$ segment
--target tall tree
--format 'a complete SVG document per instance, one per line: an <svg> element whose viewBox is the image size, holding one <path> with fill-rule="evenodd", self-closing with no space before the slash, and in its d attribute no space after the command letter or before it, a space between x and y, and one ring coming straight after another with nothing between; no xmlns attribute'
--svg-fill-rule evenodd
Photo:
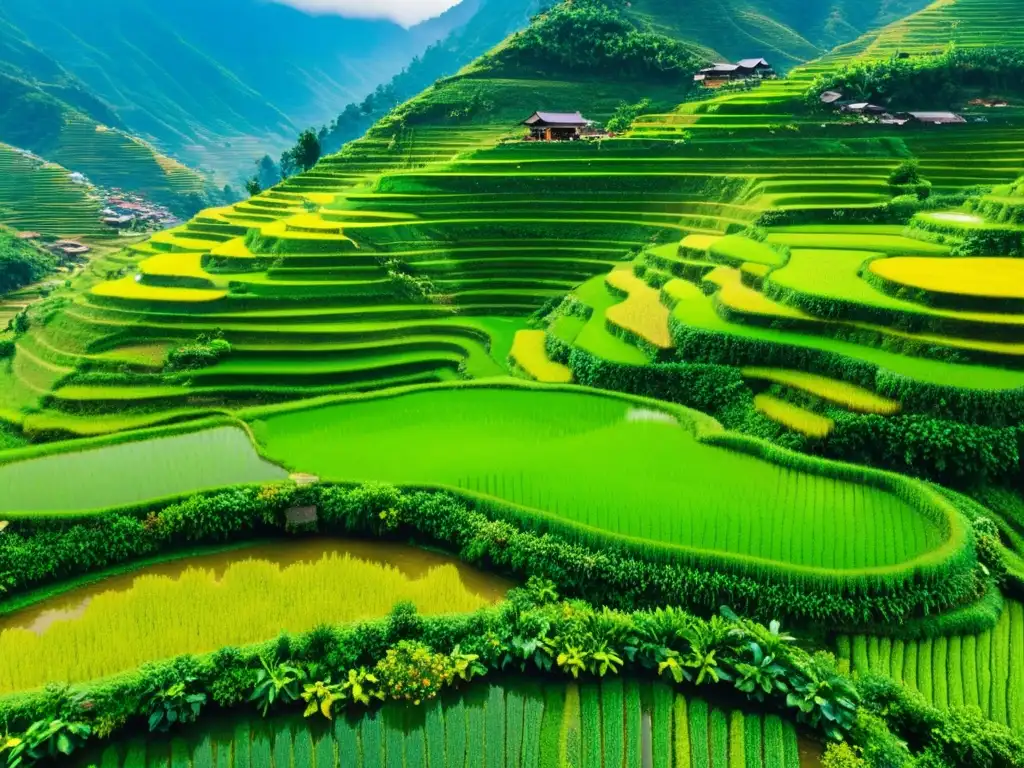
<svg viewBox="0 0 1024 768"><path fill-rule="evenodd" d="M296 144L291 153L296 167L303 171L307 171L314 167L320 158L322 149L320 138L316 130L309 128L301 133Z"/></svg>

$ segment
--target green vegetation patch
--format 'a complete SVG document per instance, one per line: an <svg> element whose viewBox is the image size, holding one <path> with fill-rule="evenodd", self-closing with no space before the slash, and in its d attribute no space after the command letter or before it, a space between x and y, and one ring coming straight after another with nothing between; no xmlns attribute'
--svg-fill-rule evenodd
<svg viewBox="0 0 1024 768"><path fill-rule="evenodd" d="M816 475L701 442L679 412L655 410L623 399L580 391L540 391L505 388L470 388L438 390L362 400L309 410L270 415L253 426L268 455L296 470L339 481L377 481L401 484L442 484L501 499L591 528L645 540L802 566L842 570L897 565L934 549L945 539L938 527L905 502L880 489ZM824 541L845 542L842 547L823 547Z"/></svg>
<svg viewBox="0 0 1024 768"><path fill-rule="evenodd" d="M143 501L232 484L280 479L288 475L285 471L260 458L244 430L236 427L220 427L153 439L114 442L17 461L0 465L0 512L79 511L134 504Z"/></svg>

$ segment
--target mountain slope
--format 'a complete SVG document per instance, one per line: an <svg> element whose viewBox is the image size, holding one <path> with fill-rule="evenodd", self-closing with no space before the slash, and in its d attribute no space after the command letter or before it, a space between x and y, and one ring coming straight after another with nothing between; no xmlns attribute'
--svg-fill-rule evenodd
<svg viewBox="0 0 1024 768"><path fill-rule="evenodd" d="M780 72L821 55L835 44L848 41L890 19L893 15L923 7L928 0L838 0L808 4L802 0L711 0L702 3L689 0L587 0L559 5L451 77L444 78L384 118L371 131L371 136L393 135L398 125L462 122L509 122L538 108L575 110L585 108L590 118L607 118L620 102L651 98L653 107L667 109L684 100L693 89L689 76L623 77L617 71L616 54L609 56L601 71L594 70L593 56L601 51L586 51L591 35L604 34L588 22L567 21L567 17L590 6L602 9L605 20L621 29L659 36L667 46L687 51L705 61L767 56ZM581 41L577 49L553 53L560 39ZM558 56L577 65L568 67L557 64Z"/></svg>
<svg viewBox="0 0 1024 768"><path fill-rule="evenodd" d="M343 104L396 73L411 57L461 23L474 4L408 31L390 22L343 19L335 16L312 17L285 6L249 0L155 0L143 4L126 0L93 0L86 11L77 0L54 0L43 5L33 0L7 0L0 11L0 20L46 58L18 56L16 66L36 80L47 81L51 61L81 81L97 97L107 103L130 130L193 164L212 169L237 170L239 158L253 154L243 141L254 136L282 149L304 126L324 121Z"/></svg>
<svg viewBox="0 0 1024 768"><path fill-rule="evenodd" d="M399 104L417 95L439 79L452 75L510 35L528 25L531 17L542 8L542 0L479 0L472 15L443 39L431 46L388 82L379 86L361 101L349 103L331 123L324 138L325 152L336 152L345 143L361 136L377 121ZM467 8L470 0L465 0L448 13Z"/></svg>
<svg viewBox="0 0 1024 768"><path fill-rule="evenodd" d="M768 0L762 3L751 0L637 0L628 4L630 16L654 29L678 37L693 39L717 51L729 60L760 55L772 59L778 68L787 69L796 63L815 58L831 48L915 11L927 5L927 0L836 0L814 3L803 0Z"/></svg>

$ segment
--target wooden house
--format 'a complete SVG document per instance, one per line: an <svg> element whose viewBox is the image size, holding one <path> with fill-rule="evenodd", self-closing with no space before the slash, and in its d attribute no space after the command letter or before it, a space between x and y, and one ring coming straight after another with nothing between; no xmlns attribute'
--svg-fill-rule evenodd
<svg viewBox="0 0 1024 768"><path fill-rule="evenodd" d="M886 113L887 109L882 106L872 104L868 102L856 102L842 105L840 110L844 113L851 114L875 116L880 116Z"/></svg>
<svg viewBox="0 0 1024 768"><path fill-rule="evenodd" d="M776 76L773 68L765 58L749 58L740 60L736 65L739 71L743 77L759 77L763 78Z"/></svg>
<svg viewBox="0 0 1024 768"><path fill-rule="evenodd" d="M562 141L578 139L585 130L593 123L583 117L580 112L568 113L542 112L538 111L522 123L530 129L529 139L540 141Z"/></svg>
<svg viewBox="0 0 1024 768"><path fill-rule="evenodd" d="M694 76L694 81L709 87L715 87L727 82L738 80L759 79L776 76L774 70L767 60L760 58L751 58L742 60L736 63L718 62L702 69Z"/></svg>

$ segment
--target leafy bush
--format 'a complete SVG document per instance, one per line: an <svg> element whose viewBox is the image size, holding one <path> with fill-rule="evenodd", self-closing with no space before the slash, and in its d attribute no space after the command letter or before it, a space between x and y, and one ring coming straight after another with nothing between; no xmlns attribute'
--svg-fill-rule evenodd
<svg viewBox="0 0 1024 768"><path fill-rule="evenodd" d="M183 724L196 721L207 698L207 693L190 691L195 682L195 678L188 677L167 687L156 685L150 690L148 710L148 730L165 732L178 723Z"/></svg>
<svg viewBox="0 0 1024 768"><path fill-rule="evenodd" d="M649 110L651 103L649 99L644 99L639 102L634 104L630 104L625 102L621 103L606 124L607 131L614 133L624 133L630 130L638 117Z"/></svg>
<svg viewBox="0 0 1024 768"><path fill-rule="evenodd" d="M27 310L21 310L10 322L10 328L17 334L21 334L27 332L31 326L31 320Z"/></svg>
<svg viewBox="0 0 1024 768"><path fill-rule="evenodd" d="M0 295L13 291L37 281L53 271L57 265L56 257L28 242L17 239L13 231L0 225Z"/></svg>
<svg viewBox="0 0 1024 768"><path fill-rule="evenodd" d="M277 241L271 238L264 236L260 230L256 228L251 228L247 232L244 238L244 243L246 247L251 253L259 255L270 255L276 253L277 249Z"/></svg>
<svg viewBox="0 0 1024 768"><path fill-rule="evenodd" d="M903 162L891 172L887 180L895 197L912 195L921 200L927 199L931 193L931 182L927 181L921 174L919 161L915 158Z"/></svg>
<svg viewBox="0 0 1024 768"><path fill-rule="evenodd" d="M821 764L822 768L867 768L867 764L861 756L859 748L853 747L845 742L836 742L827 745Z"/></svg>
<svg viewBox="0 0 1024 768"><path fill-rule="evenodd" d="M194 342L181 345L169 351L165 364L165 370L170 372L187 371L212 366L230 354L232 346L222 336L222 332L218 331L213 335L200 334Z"/></svg>
<svg viewBox="0 0 1024 768"><path fill-rule="evenodd" d="M415 706L424 701L436 698L443 688L451 684L456 675L450 659L446 655L434 652L423 643L411 641L400 641L394 648L388 649L385 655L374 668L383 693L387 698L412 702Z"/></svg>
<svg viewBox="0 0 1024 768"><path fill-rule="evenodd" d="M0 339L0 360L6 359L14 357L16 350L16 345L14 341L10 339Z"/></svg>

